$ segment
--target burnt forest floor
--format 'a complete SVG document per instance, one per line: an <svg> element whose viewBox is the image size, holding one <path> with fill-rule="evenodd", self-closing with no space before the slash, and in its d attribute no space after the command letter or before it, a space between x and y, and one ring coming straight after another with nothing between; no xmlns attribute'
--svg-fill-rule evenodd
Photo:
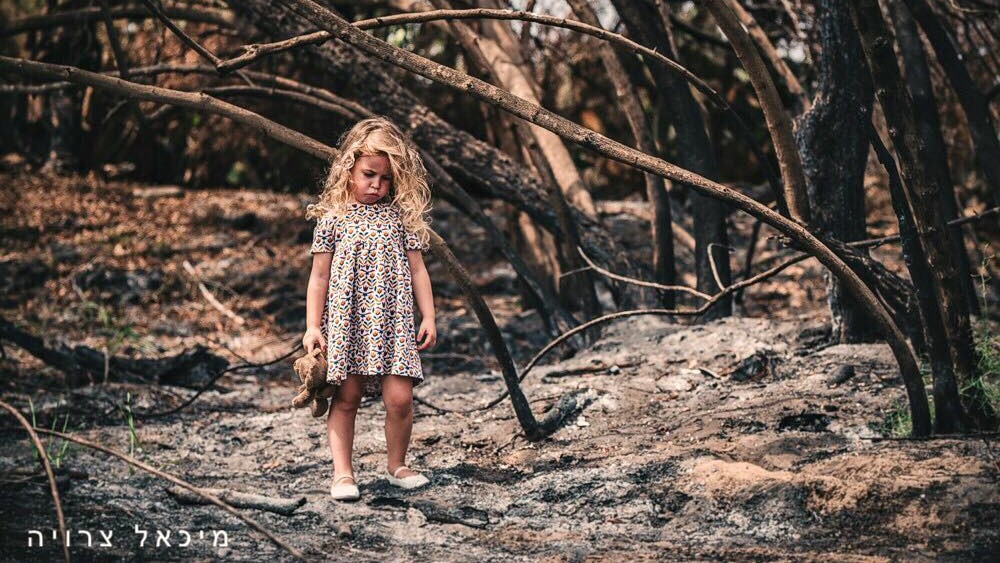
<svg viewBox="0 0 1000 563"><path fill-rule="evenodd" d="M809 260L771 281L749 288L735 317L699 324L643 315L607 324L599 340L576 355L554 352L522 384L537 417L567 393L578 393L579 408L554 435L537 444L525 440L508 401L471 414L442 414L418 403L408 463L430 476L431 485L412 492L389 487L385 475L384 409L379 401L362 404L356 426L355 463L362 499L338 504L327 494L332 470L324 422L290 406L295 387L289 361L223 377L192 405L168 417L143 418L140 413L176 407L202 383L207 374L187 374L170 384L117 380L68 383L64 375L7 342L0 363L3 398L42 427L62 429L134 456L196 485L306 501L290 515L244 509L267 529L313 557L351 561L814 560L988 560L1000 552L1000 444L982 439L916 441L883 439L898 429L905 394L887 344L829 345L823 272ZM289 352L301 339L311 224L302 218L307 196L245 190L192 190L170 195L140 184L0 172L3 199L0 289L4 318L53 345L84 345L122 356L154 358L202 345L231 363L264 362ZM58 465L59 487L75 560L291 560L287 553L217 507L181 504L167 492L169 483L99 452L42 435ZM427 256L437 307L439 345L423 355L426 379L415 395L442 407L467 410L496 398L505 388L476 322L442 268ZM62 556L51 535L57 524L48 488L23 432L8 414L0 443L0 514L3 560L54 560ZM519 366L546 343L537 313L522 313L512 271L489 246L482 231L441 202L433 212L435 228L451 242L491 306ZM639 258L648 254L642 220L621 213L603 218ZM238 325L209 304L184 266L186 260L210 292L245 321ZM47 533L44 547L27 548L28 529ZM781 249L765 240L761 260L774 260ZM737 233L749 233L748 218L733 216ZM889 247L874 253L900 271ZM229 545L213 545L213 534L224 529ZM110 546L100 546L100 532L112 532ZM178 546L182 530L191 534L190 546ZM491 209L502 229L506 217Z"/></svg>

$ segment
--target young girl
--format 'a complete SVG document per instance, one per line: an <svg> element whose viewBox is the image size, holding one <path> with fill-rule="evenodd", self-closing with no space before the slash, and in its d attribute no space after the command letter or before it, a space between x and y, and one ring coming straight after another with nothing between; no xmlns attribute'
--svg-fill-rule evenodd
<svg viewBox="0 0 1000 563"><path fill-rule="evenodd" d="M399 128L385 118L377 117L359 121L342 138L318 202L307 207L306 218L317 218L312 247L313 263L307 291L306 316L307 328L302 340L307 353L319 346L326 353L328 364L327 382L338 386L326 420L334 470L331 495L340 501L360 498L352 463L355 418L362 396L381 396L386 410L385 432L388 454L388 481L407 490L429 483L428 478L404 465L413 423L412 388L424 381L418 351L434 346L437 339L431 283L421 255L429 246L429 232L424 214L429 207L430 194L423 165L416 149ZM414 297L422 318L419 328L414 335Z"/></svg>

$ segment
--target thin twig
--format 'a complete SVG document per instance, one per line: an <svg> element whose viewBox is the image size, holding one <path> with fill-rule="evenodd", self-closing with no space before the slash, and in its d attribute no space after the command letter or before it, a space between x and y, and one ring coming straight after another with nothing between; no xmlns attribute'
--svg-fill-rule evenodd
<svg viewBox="0 0 1000 563"><path fill-rule="evenodd" d="M146 7L175 35L185 44L201 56L211 62L217 69L222 61L210 51L201 45L177 26L167 14L166 15L157 3L152 0L141 0ZM245 74L241 72L235 73L250 86L255 86L252 80Z"/></svg>
<svg viewBox="0 0 1000 563"><path fill-rule="evenodd" d="M206 59L214 65L218 66L221 60L178 27L161 9L156 1L148 0L141 0L144 5L176 36L186 45L192 49L202 57Z"/></svg>
<svg viewBox="0 0 1000 563"><path fill-rule="evenodd" d="M732 248L728 246L713 242L708 245L706 252L707 258L708 256L711 271L715 282L720 290L726 286L723 283L719 274L717 265L713 250L713 247L717 246L724 249L728 252L732 252Z"/></svg>
<svg viewBox="0 0 1000 563"><path fill-rule="evenodd" d="M208 288L204 284L201 280L197 272L188 260L184 260L182 264L184 268L196 283L205 299L217 310L234 321L239 326L245 325L246 320L218 301Z"/></svg>
<svg viewBox="0 0 1000 563"><path fill-rule="evenodd" d="M680 285L668 285L625 277L607 270L597 265L578 246L578 250L589 267L608 278L617 280L640 286L669 291L677 291L684 292L704 300L708 300L712 297L696 289Z"/></svg>
<svg viewBox="0 0 1000 563"><path fill-rule="evenodd" d="M48 454L33 427L19 411L5 401L0 401L0 406L10 412L27 432L31 441L37 452L48 480L50 491L55 507L64 556L66 563L70 562L69 544L70 540L66 526L59 493L55 481L55 477L48 459Z"/></svg>

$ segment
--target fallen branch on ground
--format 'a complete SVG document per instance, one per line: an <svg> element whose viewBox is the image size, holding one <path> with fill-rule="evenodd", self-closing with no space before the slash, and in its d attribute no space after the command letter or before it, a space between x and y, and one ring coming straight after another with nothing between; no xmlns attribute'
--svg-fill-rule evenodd
<svg viewBox="0 0 1000 563"><path fill-rule="evenodd" d="M103 376L106 372L116 379L144 383L155 382L160 384L181 385L189 384L191 373L203 370L213 371L223 368L229 362L199 345L175 355L156 359L136 359L120 356L108 356L104 352L82 345L76 345L71 349L62 343L54 348L47 347L42 339L17 327L0 316L0 341L6 340L17 345L36 358L70 376L69 385L77 385L84 381L80 376L87 376L89 382L95 376Z"/></svg>
<svg viewBox="0 0 1000 563"><path fill-rule="evenodd" d="M296 499L290 499L238 492L225 489L211 488L201 488L202 492L215 496L236 508L249 508L271 512L287 516L306 503L307 499L303 497ZM195 494L184 488L175 486L167 488L167 492L181 503L197 505L210 504L211 502L201 495Z"/></svg>

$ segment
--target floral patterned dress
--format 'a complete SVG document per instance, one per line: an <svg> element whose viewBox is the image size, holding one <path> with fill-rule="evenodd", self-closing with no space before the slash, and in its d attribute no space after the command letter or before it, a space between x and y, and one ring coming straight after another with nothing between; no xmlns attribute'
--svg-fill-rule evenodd
<svg viewBox="0 0 1000 563"><path fill-rule="evenodd" d="M371 204L353 202L342 216L325 215L317 221L310 253L333 252L329 285L322 315L321 330L327 343L328 382L339 386L351 373L364 375L364 396L381 396L381 376L391 374L411 377L415 387L424 380L417 348L411 273L405 250L426 250L416 235L404 228L399 210L385 200Z"/></svg>

